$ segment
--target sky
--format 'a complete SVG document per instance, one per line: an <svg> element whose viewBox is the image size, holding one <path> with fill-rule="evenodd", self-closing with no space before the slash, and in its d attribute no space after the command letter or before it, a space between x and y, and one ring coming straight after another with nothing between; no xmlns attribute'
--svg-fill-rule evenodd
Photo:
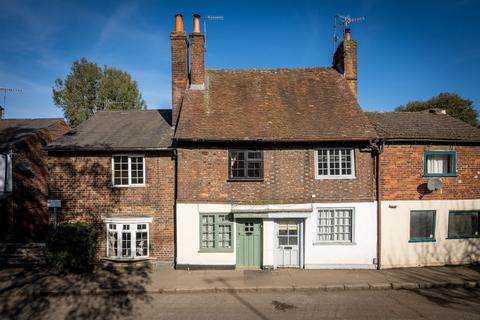
<svg viewBox="0 0 480 320"><path fill-rule="evenodd" d="M358 63L359 73L358 92L360 104L364 110L389 110L413 100L424 100L443 92L455 92L473 101L477 111L480 106L480 28L476 22L480 11L480 0L393 1L387 0L259 1L207 1L120 1L52 1L0 0L0 87L16 88L23 91L7 94L6 105L6 118L63 117L62 111L52 102L52 87L56 78L64 79L70 70L73 61L85 57L101 66L106 65L122 69L130 73L137 82L149 109L171 107L170 44L169 35L174 26L174 14L183 13L186 31L192 31L193 14L224 16L224 20L207 22L206 68L273 68L330 66L332 59L333 15L366 16L366 20L351 25L353 39L358 40ZM3 106L3 93L0 102Z"/></svg>

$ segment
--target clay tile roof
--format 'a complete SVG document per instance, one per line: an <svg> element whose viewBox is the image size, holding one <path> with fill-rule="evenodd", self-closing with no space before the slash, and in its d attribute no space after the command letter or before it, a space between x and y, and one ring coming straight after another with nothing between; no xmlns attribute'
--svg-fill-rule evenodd
<svg viewBox="0 0 480 320"><path fill-rule="evenodd" d="M48 145L45 149L52 150L74 150L93 151L116 150L150 150L166 149L171 147L173 132L171 124L171 110L145 110L141 111L123 110L117 110L115 111L99 111L90 118L74 129L73 129L61 138Z"/></svg>
<svg viewBox="0 0 480 320"><path fill-rule="evenodd" d="M445 114L438 113L414 112L366 112L366 114L376 129L378 134L382 138L396 140L417 140L440 141L453 141L480 142L480 129L474 127L462 121Z"/></svg>
<svg viewBox="0 0 480 320"><path fill-rule="evenodd" d="M60 118L40 118L36 119L0 119L0 150L8 149L11 145L27 136L34 134L41 130L46 129L55 124L59 122L63 122L64 120Z"/></svg>
<svg viewBox="0 0 480 320"><path fill-rule="evenodd" d="M368 140L376 137L376 132L367 119L350 90L344 78L332 68L300 68L298 69L234 69L206 70L206 90L187 90L185 95L175 136L176 140L211 141L323 141Z"/></svg>

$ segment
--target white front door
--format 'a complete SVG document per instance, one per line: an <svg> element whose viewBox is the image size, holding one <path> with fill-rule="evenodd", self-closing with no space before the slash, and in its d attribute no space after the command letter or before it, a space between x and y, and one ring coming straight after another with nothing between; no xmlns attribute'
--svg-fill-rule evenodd
<svg viewBox="0 0 480 320"><path fill-rule="evenodd" d="M277 228L275 256L275 265L278 267L300 267L300 220L292 219L280 219L276 221Z"/></svg>

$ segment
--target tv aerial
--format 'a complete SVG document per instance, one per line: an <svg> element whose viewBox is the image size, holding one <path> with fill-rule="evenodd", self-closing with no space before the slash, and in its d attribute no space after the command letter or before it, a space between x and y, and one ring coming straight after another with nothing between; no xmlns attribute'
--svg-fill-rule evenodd
<svg viewBox="0 0 480 320"><path fill-rule="evenodd" d="M0 87L0 92L3 92L3 108L7 109L6 108L6 103L7 93L18 93L23 91L21 89L9 88L4 87Z"/></svg>
<svg viewBox="0 0 480 320"><path fill-rule="evenodd" d="M349 26L352 23L360 22L365 20L367 16L363 16L355 17L353 18L348 15L342 15L338 14L334 16L333 37L333 52L334 54L337 46L337 42L340 38L337 34L337 28L341 28L342 30L342 34L345 34L345 31Z"/></svg>
<svg viewBox="0 0 480 320"><path fill-rule="evenodd" d="M224 20L224 16L205 16L203 17L204 29L205 40L204 45L206 51L207 45L207 21L222 21Z"/></svg>

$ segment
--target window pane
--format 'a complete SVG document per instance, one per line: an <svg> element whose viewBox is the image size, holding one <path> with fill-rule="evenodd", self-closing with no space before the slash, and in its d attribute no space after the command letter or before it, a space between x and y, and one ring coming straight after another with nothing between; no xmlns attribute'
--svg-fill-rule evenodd
<svg viewBox="0 0 480 320"><path fill-rule="evenodd" d="M352 222L353 210L349 209L329 209L327 210L319 210L318 217L318 230L317 237L318 241L331 241L352 242Z"/></svg>
<svg viewBox="0 0 480 320"><path fill-rule="evenodd" d="M131 157L131 183L134 184L143 184L143 177L144 173L143 168L143 157Z"/></svg>
<svg viewBox="0 0 480 320"><path fill-rule="evenodd" d="M478 224L479 216L479 212L471 212L465 211L463 212L450 212L449 216L448 237L453 238L462 238L479 237L479 222Z"/></svg>
<svg viewBox="0 0 480 320"><path fill-rule="evenodd" d="M122 256L125 257L131 257L131 233L129 232L122 232ZM125 227L125 225L123 226ZM123 229L125 230L125 228Z"/></svg>
<svg viewBox="0 0 480 320"><path fill-rule="evenodd" d="M136 234L136 256L147 256L148 254L148 233L145 231L140 231L142 232L137 231Z"/></svg>
<svg viewBox="0 0 480 320"><path fill-rule="evenodd" d="M449 173L449 155L439 154L429 154L427 160L428 173L437 174L442 174Z"/></svg>
<svg viewBox="0 0 480 320"><path fill-rule="evenodd" d="M219 227L218 238L219 248L232 248L231 241L232 225L220 225Z"/></svg>
<svg viewBox="0 0 480 320"><path fill-rule="evenodd" d="M117 185L128 185L128 157L124 156L114 156L113 158L114 162L113 171L114 184Z"/></svg>
<svg viewBox="0 0 480 320"><path fill-rule="evenodd" d="M262 155L262 151L256 150L236 150L229 152L230 176L232 178L242 178L246 179L250 178L254 179L263 177Z"/></svg>
<svg viewBox="0 0 480 320"><path fill-rule="evenodd" d="M215 216L213 215L203 215L201 221L202 221L201 230L201 247L204 248L214 248L215 246Z"/></svg>
<svg viewBox="0 0 480 320"><path fill-rule="evenodd" d="M435 219L435 211L411 211L410 218L410 240L417 240L434 239L434 233L435 227L434 223Z"/></svg>
<svg viewBox="0 0 480 320"><path fill-rule="evenodd" d="M108 234L108 251L107 255L110 257L117 257L118 255L118 247L117 236L117 232L113 231L109 231Z"/></svg>

